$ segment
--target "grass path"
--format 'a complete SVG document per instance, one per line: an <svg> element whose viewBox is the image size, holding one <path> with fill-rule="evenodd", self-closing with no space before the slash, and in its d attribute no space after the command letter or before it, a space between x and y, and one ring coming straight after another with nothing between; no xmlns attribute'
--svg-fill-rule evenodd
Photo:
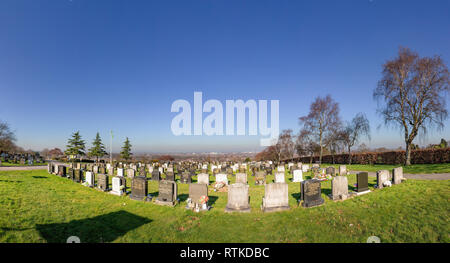
<svg viewBox="0 0 450 263"><path fill-rule="evenodd" d="M376 235L384 242L450 242L450 225L448 220L450 213L450 181L441 181L409 180L402 184L379 190L374 190L375 178L369 178L369 185L373 192L341 202L333 202L325 195L331 192L330 182L322 182L322 196L326 203L320 207L308 208L296 207L300 189L299 184L290 182L291 177L288 173L290 211L264 214L259 209L264 191L264 186L255 186L253 177L249 176L251 214L227 214L223 211L227 201L227 193L209 192L213 209L205 213L195 213L184 209L188 191L188 185L179 184L178 196L181 200L180 204L173 208L131 200L127 197L119 197L82 186L67 179L48 174L45 170L0 172L0 242L64 242L71 235L79 236L82 242L286 242L365 242L369 236ZM158 189L157 182L149 182L149 192L156 196ZM354 175L349 175L349 189L353 188L356 179ZM274 180L271 175L268 180Z"/></svg>

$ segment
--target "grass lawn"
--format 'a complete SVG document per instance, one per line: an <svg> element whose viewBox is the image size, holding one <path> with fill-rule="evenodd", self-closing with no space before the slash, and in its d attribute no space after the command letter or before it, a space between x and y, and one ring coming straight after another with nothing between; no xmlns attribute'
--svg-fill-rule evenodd
<svg viewBox="0 0 450 263"><path fill-rule="evenodd" d="M0 166L1 167L5 167L22 166L42 166L47 165L47 162L43 163L33 163L33 165L29 165L28 163L22 164L18 163L2 162Z"/></svg>
<svg viewBox="0 0 450 263"><path fill-rule="evenodd" d="M330 181L322 183L322 196L326 203L320 207L310 208L297 207L300 189L299 183L292 183L290 173L286 176L289 186L289 195L290 211L270 213L261 213L260 207L264 193L264 186L255 186L253 177L249 175L251 213L233 214L226 214L224 210L227 200L227 193L210 192L210 202L213 207L209 212L195 213L184 209L188 193L188 185L179 184L178 196L182 202L173 208L131 200L127 196L121 197L82 186L67 179L48 174L46 170L0 172L0 242L65 242L69 236L77 236L84 242L263 242L365 242L369 236L378 236L382 242L450 242L450 225L448 219L450 215L450 181L416 180L408 180L402 184L379 190L374 190L375 178L369 178L369 186L373 192L341 202L333 202L325 195L331 192ZM149 193L157 196L158 186L157 182L149 182ZM356 179L354 175L349 175L349 186L351 190ZM270 175L267 180L272 182L274 176Z"/></svg>
<svg viewBox="0 0 450 263"><path fill-rule="evenodd" d="M450 163L445 163L443 164L414 164L409 166L397 165L386 165L382 164L368 165L362 165L358 164L346 165L348 170L359 171L375 172L379 170L391 170L397 167L403 166L403 172L410 174L421 174L444 173L450 173ZM322 164L321 167L335 166L338 169L339 165L334 164Z"/></svg>

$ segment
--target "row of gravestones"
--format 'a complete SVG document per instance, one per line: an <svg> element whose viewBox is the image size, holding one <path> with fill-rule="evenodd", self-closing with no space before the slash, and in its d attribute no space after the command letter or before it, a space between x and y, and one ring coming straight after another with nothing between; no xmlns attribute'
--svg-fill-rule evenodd
<svg viewBox="0 0 450 263"><path fill-rule="evenodd" d="M247 174L239 172L236 176L236 183L229 186L228 191L228 200L225 212L246 212L250 211L249 200L249 187L247 183ZM288 184L281 182L276 182L271 184L265 184L265 194L262 201L261 209L265 212L277 211L289 209L288 196ZM203 201L208 199L209 174L199 174L197 184L189 183L189 197L186 208L208 210L207 203ZM302 207L312 207L320 205L324 203L321 193L321 181L314 179L310 179L301 182L300 187ZM163 180L159 180L159 194L155 202L156 204L174 206L177 202L177 185L175 181ZM109 176L106 174L97 174L97 187L103 191L109 191L113 194L120 195L126 194L126 178L122 175L112 177L112 189L109 189ZM130 198L134 200L150 201L151 199L148 194L148 189L147 178L143 175L132 177ZM348 191L348 181L346 176L336 176L332 182L332 192L330 196L331 200L344 200L351 196ZM78 183L84 182L86 186L95 187L95 174L90 171L86 171L83 177L83 170L68 168L67 177ZM368 187L368 172L359 172L357 176L356 195L364 194L370 191ZM66 167L62 165L55 165L48 163L48 172L62 176L66 176ZM403 176L402 167L393 169L393 177L394 184L401 183ZM378 188L383 185L382 180L386 177L385 172L380 171L377 175ZM228 184L226 174L218 174L215 181L222 181Z"/></svg>

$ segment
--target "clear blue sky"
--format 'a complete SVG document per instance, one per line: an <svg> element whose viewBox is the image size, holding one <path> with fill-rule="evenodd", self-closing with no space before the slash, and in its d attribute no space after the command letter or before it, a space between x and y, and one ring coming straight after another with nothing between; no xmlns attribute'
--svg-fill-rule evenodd
<svg viewBox="0 0 450 263"><path fill-rule="evenodd" d="M127 135L130 139L135 152L210 151L260 151L258 136L175 137L170 130L171 119L177 114L170 112L171 103L177 99L193 100L194 90L203 92L204 99L216 99L223 102L227 99L257 99L280 100L280 129L291 128L297 133L299 129L298 116L306 115L315 96L330 94L340 105L342 119L349 120L358 112L366 112L372 127L372 140L365 143L371 147L398 147L404 144L399 131L376 127L383 122L376 114L376 103L372 98L372 92L379 80L383 62L395 56L400 45L407 46L423 55L441 55L448 65L450 60L450 1L373 0L337 1L151 1L77 0L1 0L0 5L0 119L8 122L16 132L19 146L36 150L55 147L65 148L67 139L73 131L79 130L89 145L98 131L109 146L109 130L114 130L114 152L118 150ZM435 131L416 144L436 143L443 137L450 140L450 120L443 131Z"/></svg>

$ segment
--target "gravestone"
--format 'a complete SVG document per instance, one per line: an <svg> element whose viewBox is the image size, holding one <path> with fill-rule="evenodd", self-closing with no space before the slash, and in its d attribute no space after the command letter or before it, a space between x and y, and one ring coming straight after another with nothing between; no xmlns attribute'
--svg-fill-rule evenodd
<svg viewBox="0 0 450 263"><path fill-rule="evenodd" d="M324 203L324 201L322 197L321 196L321 184L319 180L313 179L308 179L310 180L306 180L301 183L301 194L302 206L305 207L312 207L320 205Z"/></svg>
<svg viewBox="0 0 450 263"><path fill-rule="evenodd" d="M301 167L302 171L303 172L307 172L309 169L309 165L304 164L303 163Z"/></svg>
<svg viewBox="0 0 450 263"><path fill-rule="evenodd" d="M189 199L187 203L186 209L192 209L196 207L200 210L208 210L207 204L201 205L201 200L208 196L208 185L206 184L189 184Z"/></svg>
<svg viewBox="0 0 450 263"><path fill-rule="evenodd" d="M288 183L274 183L270 184L265 184L265 194L262 201L262 205L261 209L265 212L279 211L286 210L290 209L288 199Z"/></svg>
<svg viewBox="0 0 450 263"><path fill-rule="evenodd" d="M146 178L147 177L147 173L145 169L145 167L141 167L139 170L139 176L141 177L145 177Z"/></svg>
<svg viewBox="0 0 450 263"><path fill-rule="evenodd" d="M225 210L225 212L250 212L249 199L249 185L242 183L234 183L236 184L231 184L228 188L228 201Z"/></svg>
<svg viewBox="0 0 450 263"><path fill-rule="evenodd" d="M236 183L240 183L247 184L247 174L245 173L237 173L236 176Z"/></svg>
<svg viewBox="0 0 450 263"><path fill-rule="evenodd" d="M312 167L312 174L315 176L320 174L320 167Z"/></svg>
<svg viewBox="0 0 450 263"><path fill-rule="evenodd" d="M112 190L109 192L112 194L119 195L117 196L122 196L124 193L122 181L120 177L117 176L112 178ZM121 169L120 167L119 169Z"/></svg>
<svg viewBox="0 0 450 263"><path fill-rule="evenodd" d="M368 173L366 172L361 172L357 174L357 184L356 191L359 195L360 194L364 193L369 192L368 183Z"/></svg>
<svg viewBox="0 0 450 263"><path fill-rule="evenodd" d="M161 205L175 206L175 205L177 201L177 186L176 182L172 181L165 180L161 180L159 183L159 193L155 203Z"/></svg>
<svg viewBox="0 0 450 263"><path fill-rule="evenodd" d="M403 168L401 167L397 167L392 170L392 176L393 184L399 184L404 180L403 173Z"/></svg>
<svg viewBox="0 0 450 263"><path fill-rule="evenodd" d="M55 175L58 175L59 169L58 165L54 165L53 168L54 166L54 171L53 171Z"/></svg>
<svg viewBox="0 0 450 263"><path fill-rule="evenodd" d="M340 165L339 168L339 175L347 175L347 172L346 165Z"/></svg>
<svg viewBox="0 0 450 263"><path fill-rule="evenodd" d="M280 172L285 172L285 167L280 165L280 166L277 167L277 171Z"/></svg>
<svg viewBox="0 0 450 263"><path fill-rule="evenodd" d="M167 172L166 173L166 180L171 181L175 181L175 175L173 171L169 171Z"/></svg>
<svg viewBox="0 0 450 263"><path fill-rule="evenodd" d="M131 190L130 199L134 200L143 201L149 201L148 194L148 190L147 177L137 176L132 179L131 186Z"/></svg>
<svg viewBox="0 0 450 263"><path fill-rule="evenodd" d="M93 168L93 173L95 174L99 173L99 167L96 165L94 165Z"/></svg>
<svg viewBox="0 0 450 263"><path fill-rule="evenodd" d="M260 171L256 173L255 178L255 185L264 185L266 182L266 173L264 171Z"/></svg>
<svg viewBox="0 0 450 263"><path fill-rule="evenodd" d="M209 183L209 174L205 173L200 173L199 175L198 173L197 179L197 183L200 184L204 184L208 185Z"/></svg>
<svg viewBox="0 0 450 263"><path fill-rule="evenodd" d="M302 182L303 180L303 174L302 170L294 170L293 173L293 182Z"/></svg>
<svg viewBox="0 0 450 263"><path fill-rule="evenodd" d="M58 175L62 177L66 177L66 167L62 165L59 165L58 168Z"/></svg>
<svg viewBox="0 0 450 263"><path fill-rule="evenodd" d="M285 183L285 174L283 173L277 172L275 175L275 183Z"/></svg>
<svg viewBox="0 0 450 263"><path fill-rule="evenodd" d="M181 174L180 178L180 182L186 184L190 184L192 181L191 177L191 173L187 171L185 171Z"/></svg>
<svg viewBox="0 0 450 263"><path fill-rule="evenodd" d="M216 173L216 183L225 183L223 184L228 185L228 181L227 174L218 173L217 175Z"/></svg>
<svg viewBox="0 0 450 263"><path fill-rule="evenodd" d="M95 174L92 172L88 171L85 176L86 178L86 186L90 187L94 187L95 183Z"/></svg>
<svg viewBox="0 0 450 263"><path fill-rule="evenodd" d="M74 174L73 181L78 183L82 182L82 170L78 169L74 169Z"/></svg>
<svg viewBox="0 0 450 263"><path fill-rule="evenodd" d="M382 189L384 187L384 183L388 181L390 181L389 171L387 170L380 170L376 172L377 180L377 187L378 189Z"/></svg>
<svg viewBox="0 0 450 263"><path fill-rule="evenodd" d="M47 166L48 169L48 173L52 173L53 168L52 170L52 164L50 161Z"/></svg>
<svg viewBox="0 0 450 263"><path fill-rule="evenodd" d="M154 181L160 181L161 179L161 174L159 170L158 169L154 169L152 173L152 175L151 180Z"/></svg>
<svg viewBox="0 0 450 263"><path fill-rule="evenodd" d="M348 190L348 178L345 176L337 176L333 178L332 183L332 192L330 198L333 200L345 200L347 199L349 195Z"/></svg>
<svg viewBox="0 0 450 263"><path fill-rule="evenodd" d="M122 168L117 168L117 176L119 176L123 177L124 175L124 169Z"/></svg>
<svg viewBox="0 0 450 263"><path fill-rule="evenodd" d="M331 175L334 176L335 174L335 168L331 166L326 168L326 173L327 175Z"/></svg>
<svg viewBox="0 0 450 263"><path fill-rule="evenodd" d="M97 177L97 187L101 190L105 192L109 190L109 176L106 174L98 174Z"/></svg>
<svg viewBox="0 0 450 263"><path fill-rule="evenodd" d="M99 172L97 173L102 174L106 174L106 168L102 166L102 167L99 168Z"/></svg>
<svg viewBox="0 0 450 263"><path fill-rule="evenodd" d="M135 170L131 168L128 168L127 171L127 177L132 179L133 178L135 177Z"/></svg>

